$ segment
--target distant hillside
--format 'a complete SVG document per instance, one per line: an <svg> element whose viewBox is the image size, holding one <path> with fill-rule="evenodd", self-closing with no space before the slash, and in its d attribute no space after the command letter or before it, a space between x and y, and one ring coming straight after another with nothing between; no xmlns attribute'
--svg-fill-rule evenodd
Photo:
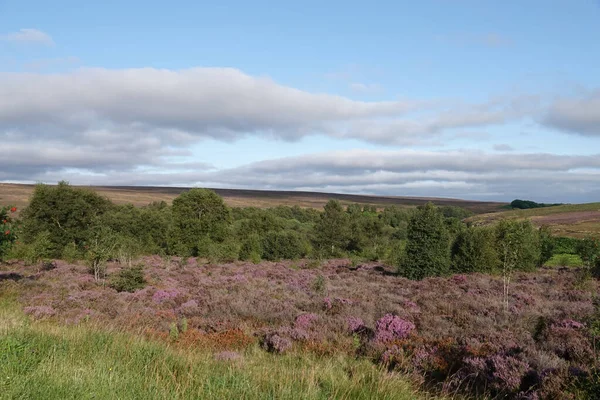
<svg viewBox="0 0 600 400"><path fill-rule="evenodd" d="M574 204L519 210L513 210L487 214L479 214L468 219L475 224L491 224L501 219L507 218L512 219L530 219L535 225L540 226L546 225L550 227L554 233L561 235L575 237L584 237L590 235L600 235L600 203L587 203L585 204Z"/></svg>
<svg viewBox="0 0 600 400"><path fill-rule="evenodd" d="M228 205L237 207L252 206L264 208L283 205L318 208L322 208L329 199L336 199L345 204L356 203L375 205L379 207L394 205L410 207L420 205L430 201L438 205L463 207L476 214L498 212L508 203L439 198L382 196L358 195L327 193L265 190L225 189L212 189L225 199ZM131 203L137 205L145 205L153 201L163 201L170 202L182 192L189 189L180 187L108 186L90 187L117 203ZM13 204L19 207L26 206L35 185L7 184L0 183L0 204Z"/></svg>

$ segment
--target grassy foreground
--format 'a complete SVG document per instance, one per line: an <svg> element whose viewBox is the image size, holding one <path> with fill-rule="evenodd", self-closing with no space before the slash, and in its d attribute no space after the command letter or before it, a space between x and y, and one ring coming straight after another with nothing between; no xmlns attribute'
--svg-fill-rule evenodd
<svg viewBox="0 0 600 400"><path fill-rule="evenodd" d="M86 324L75 326L62 326L46 322L31 322L23 315L15 302L0 298L0 399L223 399L227 398L248 399L414 399L423 398L404 377L382 371L366 360L358 361L345 356L333 357L300 356L296 354L275 356L253 347L235 361L219 361L208 351L184 351L159 342L153 342L124 332L113 332Z"/></svg>

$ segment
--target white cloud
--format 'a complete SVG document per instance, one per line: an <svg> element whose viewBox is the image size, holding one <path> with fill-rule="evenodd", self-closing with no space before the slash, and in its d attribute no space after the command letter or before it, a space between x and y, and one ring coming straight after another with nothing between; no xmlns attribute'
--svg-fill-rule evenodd
<svg viewBox="0 0 600 400"><path fill-rule="evenodd" d="M578 96L564 97L556 100L550 107L541 121L544 125L566 132L587 136L600 136L600 89L595 90Z"/></svg>
<svg viewBox="0 0 600 400"><path fill-rule="evenodd" d="M46 33L36 29L25 28L18 31L0 35L0 41L31 44L40 44L49 46L53 46L55 44L51 36Z"/></svg>
<svg viewBox="0 0 600 400"><path fill-rule="evenodd" d="M351 150L306 155L261 161L235 168L218 170L208 165L177 166L166 164L165 168L104 171L98 174L89 174L79 171L39 171L28 179L54 182L63 179L82 184L169 185L297 190L303 190L348 193L365 193L385 195L450 197L462 198L511 200L515 198L529 198L537 200L554 202L593 201L600 193L600 155L588 156L570 156L539 153L521 153L501 154L467 150L444 152L404 150L395 151ZM6 179L7 172L0 168L0 180Z"/></svg>
<svg viewBox="0 0 600 400"><path fill-rule="evenodd" d="M504 152L514 151L515 149L511 146L507 144L495 144L493 147L494 150Z"/></svg>
<svg viewBox="0 0 600 400"><path fill-rule="evenodd" d="M600 156L561 156L541 153L505 154L462 151L433 152L410 150L388 151L347 151L262 161L237 168L218 170L204 163L189 163L192 154L187 148L205 139L233 141L250 136L295 141L310 135L324 135L336 139L353 139L390 146L436 144L470 133L481 133L483 127L500 125L524 118L538 119L539 100L531 97L495 98L481 104L435 100L356 101L345 97L304 91L228 68L197 68L177 71L145 68L121 70L84 69L58 74L19 73L0 73L0 140L3 154L0 158L0 180L53 181L64 179L83 184L193 185L267 188L460 197L538 197L543 193L559 202L570 196L583 199L599 193ZM593 133L595 101L591 95L578 108L558 101L551 110L563 119L541 120L547 124L582 119L587 130ZM508 151L508 147L496 145L496 151ZM586 118L580 118L574 109L579 109Z"/></svg>
<svg viewBox="0 0 600 400"><path fill-rule="evenodd" d="M369 94L378 93L382 91L384 89L380 86L382 85L371 83L372 84L366 83L354 82L349 84L349 88L354 92L362 94Z"/></svg>

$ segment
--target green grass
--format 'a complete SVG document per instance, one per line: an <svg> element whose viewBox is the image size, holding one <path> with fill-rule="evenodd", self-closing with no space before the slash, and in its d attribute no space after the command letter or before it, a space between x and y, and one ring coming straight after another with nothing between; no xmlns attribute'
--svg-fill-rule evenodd
<svg viewBox="0 0 600 400"><path fill-rule="evenodd" d="M384 372L368 360L356 360L346 356L326 357L294 354L278 356L269 354L255 347L244 353L239 361L216 361L211 353L202 350L184 351L161 342L155 342L130 334L87 325L73 326L61 326L48 322L30 322L21 312L17 304L0 296L0 399L330 399L419 399L427 396L417 393L404 376Z"/></svg>
<svg viewBox="0 0 600 400"><path fill-rule="evenodd" d="M545 264L546 266L553 267L581 267L584 265L582 260L579 255L569 254L554 254Z"/></svg>

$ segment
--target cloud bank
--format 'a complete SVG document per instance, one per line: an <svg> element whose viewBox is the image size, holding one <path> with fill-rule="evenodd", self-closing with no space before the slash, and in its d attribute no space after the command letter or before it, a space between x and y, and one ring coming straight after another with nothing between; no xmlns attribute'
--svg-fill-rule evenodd
<svg viewBox="0 0 600 400"><path fill-rule="evenodd" d="M332 191L388 194L510 199L515 196L529 196L539 200L570 201L589 199L600 194L600 156L588 156L518 153L506 145L497 145L493 153L458 150L442 152L403 150L403 146L422 145L445 141L524 119L568 134L600 136L600 92L592 91L578 97L560 98L550 103L534 96L495 98L481 104L435 99L428 101L407 99L368 102L322 93L313 93L280 84L268 78L251 76L232 68L196 68L181 70L141 69L83 69L61 74L0 73L0 181L55 181L63 179L86 184L193 185ZM233 143L249 136L295 142L312 135L320 135L339 140L352 139L399 149L394 151L370 151L358 150L267 160L235 168L217 170L204 162L182 163L182 157L192 156L189 147L207 138Z"/></svg>

